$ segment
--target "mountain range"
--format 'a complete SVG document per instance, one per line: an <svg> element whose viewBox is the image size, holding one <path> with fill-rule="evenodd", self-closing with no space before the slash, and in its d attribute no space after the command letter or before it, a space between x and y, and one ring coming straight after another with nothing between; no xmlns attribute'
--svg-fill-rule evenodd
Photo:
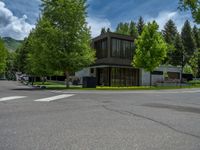
<svg viewBox="0 0 200 150"><path fill-rule="evenodd" d="M20 44L21 45L23 41L21 40L16 40L10 37L4 37L1 39L3 39L5 46L9 51L15 51L19 46L20 48Z"/></svg>

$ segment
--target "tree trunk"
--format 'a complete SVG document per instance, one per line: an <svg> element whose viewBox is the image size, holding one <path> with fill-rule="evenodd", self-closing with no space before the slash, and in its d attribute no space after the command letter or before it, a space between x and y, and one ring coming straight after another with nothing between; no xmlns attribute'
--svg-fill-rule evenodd
<svg viewBox="0 0 200 150"><path fill-rule="evenodd" d="M44 85L45 81L43 76L42 79L42 85Z"/></svg>
<svg viewBox="0 0 200 150"><path fill-rule="evenodd" d="M67 71L65 72L66 78L65 83L66 81L66 87L69 88L69 72Z"/></svg>
<svg viewBox="0 0 200 150"><path fill-rule="evenodd" d="M32 87L34 84L34 77L32 77L31 79L32 83Z"/></svg>
<svg viewBox="0 0 200 150"><path fill-rule="evenodd" d="M150 72L150 88L152 85L152 72Z"/></svg>
<svg viewBox="0 0 200 150"><path fill-rule="evenodd" d="M182 81L183 83L182 79L183 81L182 73L183 75L183 64L181 67L180 80L180 86L182 86Z"/></svg>

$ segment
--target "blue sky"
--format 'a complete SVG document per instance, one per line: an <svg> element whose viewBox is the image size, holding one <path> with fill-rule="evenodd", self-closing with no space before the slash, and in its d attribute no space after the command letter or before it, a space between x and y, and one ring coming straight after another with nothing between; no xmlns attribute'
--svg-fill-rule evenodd
<svg viewBox="0 0 200 150"><path fill-rule="evenodd" d="M108 27L114 30L119 22L129 22L130 20L137 21L140 16L144 16L143 17L146 22L156 20L160 26L160 29L162 29L167 20L172 19L175 21L179 30L180 31L183 24L186 19L188 19L192 22L193 21L189 12L180 12L177 10L178 4L178 0L88 0L89 7L88 8L88 16L87 20L90 27L91 25L92 37L96 36L99 34L102 27ZM32 28L34 28L35 24L40 12L39 9L40 4L40 0L0 0L0 36L8 36L12 37L16 39L22 39L27 36Z"/></svg>

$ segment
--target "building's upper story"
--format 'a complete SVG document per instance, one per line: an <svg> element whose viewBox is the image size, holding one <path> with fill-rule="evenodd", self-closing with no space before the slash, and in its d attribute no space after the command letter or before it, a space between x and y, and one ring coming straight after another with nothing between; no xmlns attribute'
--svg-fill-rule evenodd
<svg viewBox="0 0 200 150"><path fill-rule="evenodd" d="M130 66L133 58L134 50L134 42L132 37L125 35L109 32L102 34L92 40L92 46L96 51L97 60L95 65L113 65Z"/></svg>

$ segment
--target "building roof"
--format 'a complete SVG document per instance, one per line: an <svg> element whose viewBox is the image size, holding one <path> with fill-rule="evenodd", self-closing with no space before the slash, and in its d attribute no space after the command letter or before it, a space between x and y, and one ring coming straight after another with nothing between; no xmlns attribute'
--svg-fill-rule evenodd
<svg viewBox="0 0 200 150"><path fill-rule="evenodd" d="M103 39L107 37L111 37L116 38L127 40L134 41L132 37L128 35L121 34L112 32L108 32L101 34L98 36L92 39L92 41L95 41Z"/></svg>

